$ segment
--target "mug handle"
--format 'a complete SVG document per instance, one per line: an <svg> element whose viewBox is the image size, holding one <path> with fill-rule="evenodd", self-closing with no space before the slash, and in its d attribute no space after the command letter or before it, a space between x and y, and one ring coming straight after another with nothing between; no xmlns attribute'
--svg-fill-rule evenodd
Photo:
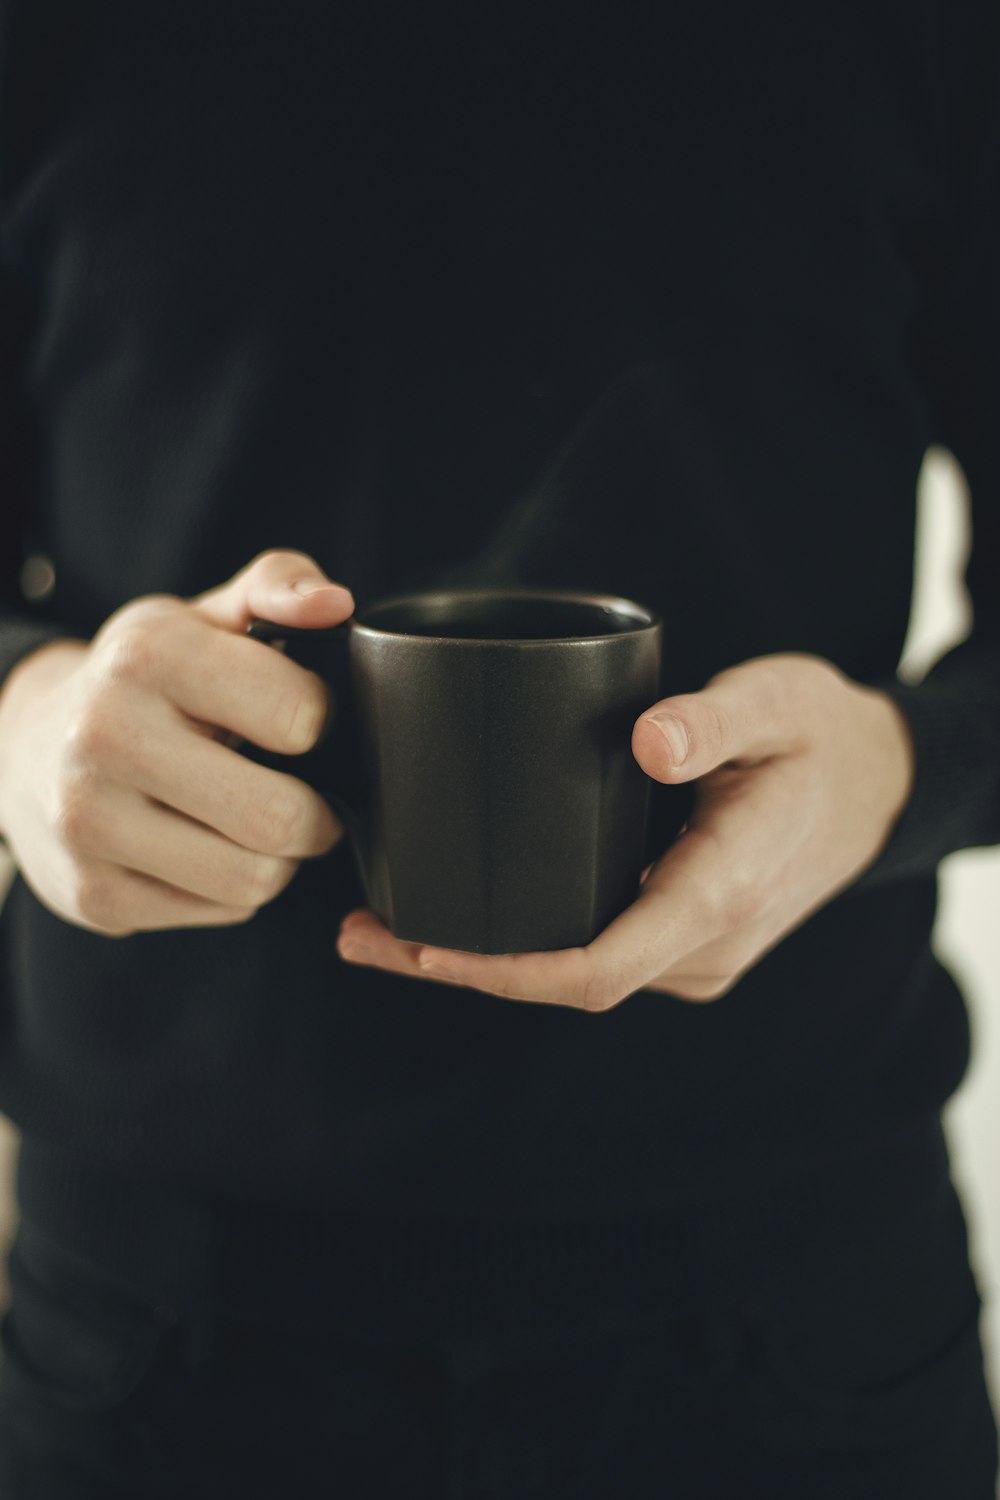
<svg viewBox="0 0 1000 1500"><path fill-rule="evenodd" d="M331 660L333 690L337 701L355 702L349 671L349 645L352 627L349 621L327 628L293 627L261 619L254 619L245 631L248 637L269 644L303 638L332 641L338 647ZM369 844L366 813L367 798L365 788L360 784L350 793L350 800L324 787L316 788L338 813L348 833L368 905L373 905L370 877ZM360 767L363 763L356 728L351 730L355 763ZM289 654L296 659L293 645Z"/></svg>

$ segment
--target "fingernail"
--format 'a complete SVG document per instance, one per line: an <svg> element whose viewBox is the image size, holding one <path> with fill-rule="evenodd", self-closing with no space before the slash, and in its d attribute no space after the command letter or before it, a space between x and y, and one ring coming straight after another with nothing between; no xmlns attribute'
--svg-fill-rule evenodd
<svg viewBox="0 0 1000 1500"><path fill-rule="evenodd" d="M343 595L348 595L349 591L339 585L324 579L313 576L293 581L290 585L293 591L303 597L307 597L324 590L337 592Z"/></svg>
<svg viewBox="0 0 1000 1500"><path fill-rule="evenodd" d="M682 721L667 713L654 712L647 715L647 720L661 732L668 745L672 766L680 766L686 758L689 750L689 741L686 728Z"/></svg>

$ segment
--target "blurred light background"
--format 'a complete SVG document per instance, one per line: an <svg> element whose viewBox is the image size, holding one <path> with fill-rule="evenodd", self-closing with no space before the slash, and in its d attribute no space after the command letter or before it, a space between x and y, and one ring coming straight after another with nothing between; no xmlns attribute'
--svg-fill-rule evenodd
<svg viewBox="0 0 1000 1500"><path fill-rule="evenodd" d="M973 1259L985 1304L983 1330L995 1409L1000 1413L1000 850L966 851L946 859L941 869L941 903L935 935L936 950L964 988L972 1017L974 1052L970 1072L946 1114L955 1174L969 1217ZM968 632L971 614L961 578L969 545L967 494L961 472L948 453L936 449L927 456L919 484L914 607L900 671L909 680L919 680L933 661ZM4 1256L16 1223L12 1173L17 1141L15 1129L0 1116L0 1252ZM6 1288L0 1271L0 1298L5 1300Z"/></svg>
<svg viewBox="0 0 1000 1500"><path fill-rule="evenodd" d="M983 1334L994 1407L1000 1416L1000 849L962 851L941 863L940 902L933 946L965 991L972 1022L973 1054L969 1073L947 1110L946 1123L952 1150L953 1173L964 1200L970 1229L972 1258L984 1300ZM931 450L924 465L919 486L914 604L899 673L915 682L943 652L967 634L972 618L962 576L970 545L968 497L962 473L948 452Z"/></svg>

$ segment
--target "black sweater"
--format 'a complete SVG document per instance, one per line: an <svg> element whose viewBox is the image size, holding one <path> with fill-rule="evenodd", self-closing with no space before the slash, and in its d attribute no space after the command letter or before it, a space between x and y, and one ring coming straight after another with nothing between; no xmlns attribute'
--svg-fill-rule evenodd
<svg viewBox="0 0 1000 1500"><path fill-rule="evenodd" d="M935 1114L963 1075L969 1042L963 998L930 951L938 861L952 850L1000 841L1000 325L1000 43L996 5L923 0L669 8L652 30L615 16L454 8L242 3L86 4L29 0L2 4L2 605L0 673L50 635L88 636L122 602L151 591L193 595L272 545L308 550L364 604L392 590L463 576L585 586L639 598L664 616L663 693L697 690L720 668L766 652L808 651L895 695L914 730L917 786L888 846L873 866L711 1005L641 991L599 1018L346 967L333 949L338 917L363 899L348 848L303 866L288 889L246 926L104 938L59 921L17 880L1 918L0 1103L27 1135L123 1172L228 1199L351 1214L507 1216L635 1212L784 1175ZM917 686L896 681L911 599L916 477L929 444L949 446L966 470L974 505L973 633ZM21 564L36 553L52 559L56 586L42 601L24 597ZM668 843L677 808L656 789L651 852Z"/></svg>

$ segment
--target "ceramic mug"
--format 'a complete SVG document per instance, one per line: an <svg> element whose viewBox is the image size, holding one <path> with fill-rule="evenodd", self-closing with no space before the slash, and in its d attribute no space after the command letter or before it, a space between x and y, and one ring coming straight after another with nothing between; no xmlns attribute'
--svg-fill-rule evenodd
<svg viewBox="0 0 1000 1500"><path fill-rule="evenodd" d="M494 587L445 589L381 599L330 630L298 630L257 620L248 632L260 641L283 642L288 653L325 677L336 705L332 740L350 740L337 785L321 773L315 783L341 815L350 837L368 902L398 939L481 953L562 949L587 943L637 897L648 816L649 782L630 752L633 723L659 696L661 621L650 609L623 598L559 589Z"/></svg>

